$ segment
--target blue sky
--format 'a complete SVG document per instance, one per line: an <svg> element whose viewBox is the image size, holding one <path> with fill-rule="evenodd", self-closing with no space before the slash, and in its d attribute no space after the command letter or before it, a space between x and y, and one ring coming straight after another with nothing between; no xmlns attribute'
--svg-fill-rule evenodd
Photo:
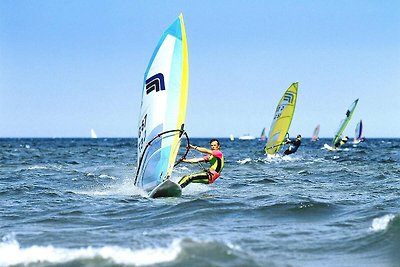
<svg viewBox="0 0 400 267"><path fill-rule="evenodd" d="M184 16L189 48L189 101L186 124L189 134L194 137L228 137L231 133L237 136L247 133L258 136L264 126L269 128L278 101L292 82L299 82L298 101L290 132L292 136L298 133L309 137L317 124L321 125L320 136L332 137L347 108L356 98L361 99L345 134L353 136L356 120L363 119L366 137L400 137L400 86L400 1L329 1L222 1L155 1L151 0L135 1L77 1L40 1L0 0L0 137L89 137L91 128L95 129L99 137L136 137L143 77L144 71L161 34L182 11Z"/></svg>

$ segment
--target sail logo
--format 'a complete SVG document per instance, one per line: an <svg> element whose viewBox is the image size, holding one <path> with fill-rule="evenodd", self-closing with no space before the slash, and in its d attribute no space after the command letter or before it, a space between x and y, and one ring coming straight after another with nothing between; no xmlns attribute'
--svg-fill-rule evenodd
<svg viewBox="0 0 400 267"><path fill-rule="evenodd" d="M162 73L158 73L151 77L146 80L146 94L148 94L153 91L155 90L157 92L161 90L165 90L165 86L164 77Z"/></svg>
<svg viewBox="0 0 400 267"><path fill-rule="evenodd" d="M287 101L288 103L292 103L294 98L294 93L292 92L287 92L284 97L284 101Z"/></svg>

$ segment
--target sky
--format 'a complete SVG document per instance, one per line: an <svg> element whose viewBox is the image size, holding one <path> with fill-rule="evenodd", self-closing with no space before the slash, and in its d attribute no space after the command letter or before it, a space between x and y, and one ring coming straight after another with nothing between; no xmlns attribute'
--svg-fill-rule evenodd
<svg viewBox="0 0 400 267"><path fill-rule="evenodd" d="M289 133L293 136L299 133L309 138L317 124L321 124L320 137L333 137L347 109L356 98L360 99L352 119L344 133L352 137L357 120L363 120L366 137L400 137L400 1L394 0L327 0L321 1L201 0L197 1L113 0L37 0L0 0L0 137L89 137L91 128L95 129L99 137L137 137L140 102L144 72L156 45L164 30L183 12L185 22L189 56L189 95L186 122L186 129L191 137L227 137L231 134L238 136L245 134L259 135L264 126L268 132L277 104L285 91L294 81L299 83L297 106Z"/></svg>

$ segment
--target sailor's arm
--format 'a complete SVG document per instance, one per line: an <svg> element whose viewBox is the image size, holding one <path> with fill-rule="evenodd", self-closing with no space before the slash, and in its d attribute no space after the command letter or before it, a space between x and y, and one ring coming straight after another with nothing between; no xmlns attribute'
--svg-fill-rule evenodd
<svg viewBox="0 0 400 267"><path fill-rule="evenodd" d="M202 158L195 158L191 159L184 159L181 161L188 163L195 163L202 162L205 160Z"/></svg>
<svg viewBox="0 0 400 267"><path fill-rule="evenodd" d="M213 155L212 150L202 147L194 146L195 145L190 145L190 148L194 149L202 153L206 153L212 155L212 153Z"/></svg>

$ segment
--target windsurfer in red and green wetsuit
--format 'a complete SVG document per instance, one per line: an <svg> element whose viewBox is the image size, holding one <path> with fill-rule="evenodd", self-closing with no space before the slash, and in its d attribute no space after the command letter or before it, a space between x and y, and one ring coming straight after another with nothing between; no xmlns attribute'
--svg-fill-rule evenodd
<svg viewBox="0 0 400 267"><path fill-rule="evenodd" d="M192 163L206 162L210 163L210 168L201 172L188 175L181 178L178 184L183 188L192 182L197 183L211 184L219 177L222 170L224 166L224 158L222 152L218 149L220 149L220 142L216 139L211 139L210 144L211 150L203 147L193 146L195 145L189 145L191 149L194 149L202 153L208 154L201 158L185 159L184 158L183 162Z"/></svg>

